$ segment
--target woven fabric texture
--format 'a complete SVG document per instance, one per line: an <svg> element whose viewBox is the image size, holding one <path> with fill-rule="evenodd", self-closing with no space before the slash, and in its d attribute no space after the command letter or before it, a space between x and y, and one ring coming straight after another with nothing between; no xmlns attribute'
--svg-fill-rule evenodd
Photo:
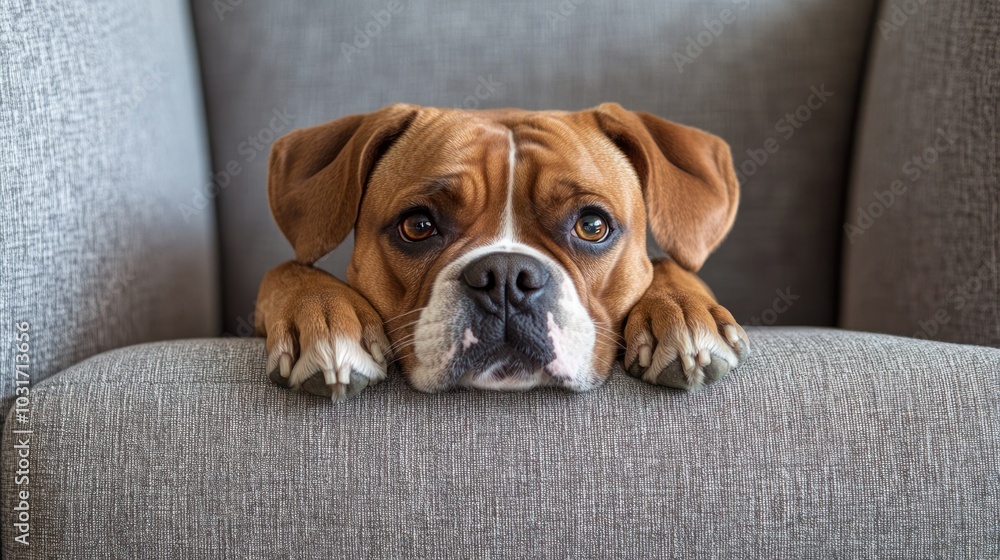
<svg viewBox="0 0 1000 560"><path fill-rule="evenodd" d="M16 424L8 421L3 443L3 543L5 556L48 558L168 557L173 558L613 558L668 558L996 557L1000 540L998 477L1000 429L1000 350L831 330L774 328L749 330L755 348L749 362L715 386L694 395L657 388L617 373L606 386L582 395L552 390L512 393L466 391L426 396L393 379L342 405L277 388L265 379L261 340L193 340L133 346L94 357L37 387L30 429L30 546L13 541Z"/></svg>
<svg viewBox="0 0 1000 560"><path fill-rule="evenodd" d="M25 365L35 383L97 352L139 342L219 333L214 221L211 207L185 215L184 209L207 180L209 167L199 83L188 9L184 2L31 2L0 0L0 307L0 411L7 413L15 391L14 363ZM24 323L28 328L27 353L19 347Z"/></svg>
<svg viewBox="0 0 1000 560"><path fill-rule="evenodd" d="M957 342L1000 347L1000 80L1000 3L972 0L950 2L886 2L881 11L873 40L873 59L866 86L851 197L845 215L845 258L842 327Z"/></svg>
<svg viewBox="0 0 1000 560"><path fill-rule="evenodd" d="M744 187L734 232L707 264L702 274L740 323L834 325L837 317L841 222L853 125L872 10L871 0L839 1L749 0L598 2L561 0L480 2L384 0L341 2L309 1L242 3L228 10L224 2L195 2L193 6L205 84L214 166L220 187L219 206L226 330L232 334L252 333L252 311L263 272L293 255L270 215L265 194L267 154L272 140L288 131L398 102L451 107L510 107L576 110L610 101L714 132L730 142ZM343 278L352 248L349 242L329 256L321 265ZM775 300L789 291L795 300L782 314L772 313Z"/></svg>

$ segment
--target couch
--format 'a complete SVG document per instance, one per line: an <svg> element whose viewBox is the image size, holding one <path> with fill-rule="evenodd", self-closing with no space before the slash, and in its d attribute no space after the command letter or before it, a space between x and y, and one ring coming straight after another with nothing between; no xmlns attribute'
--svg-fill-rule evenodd
<svg viewBox="0 0 1000 560"><path fill-rule="evenodd" d="M1000 6L988 1L858 0L493 1L486 3L399 0L252 2L243 0L44 2L0 0L0 403L6 416L2 445L2 551L10 558L185 558L426 557L691 558L1000 557L1000 183ZM279 388L267 380L263 340L253 337L254 297L263 272L293 255L267 211L265 188L267 151L275 138L291 130L400 101L427 105L580 109L608 100L714 132L731 144L743 192L736 227L703 270L703 277L746 329L752 341L751 358L717 385L691 394L650 386L616 371L606 385L584 395L558 391L417 393L395 378L340 404ZM342 278L351 249L347 242L318 264Z"/></svg>

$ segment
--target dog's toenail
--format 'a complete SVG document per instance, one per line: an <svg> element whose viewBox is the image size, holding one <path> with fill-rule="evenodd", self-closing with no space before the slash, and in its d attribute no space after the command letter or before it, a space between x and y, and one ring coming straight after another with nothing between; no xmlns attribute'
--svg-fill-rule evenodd
<svg viewBox="0 0 1000 560"><path fill-rule="evenodd" d="M648 345L645 344L639 347L638 358L639 366L643 368L649 367L651 360L652 348Z"/></svg>

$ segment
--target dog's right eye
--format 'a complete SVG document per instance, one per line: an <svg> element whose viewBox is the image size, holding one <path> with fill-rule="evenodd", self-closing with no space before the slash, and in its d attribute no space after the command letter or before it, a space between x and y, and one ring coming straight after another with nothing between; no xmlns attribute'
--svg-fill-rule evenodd
<svg viewBox="0 0 1000 560"><path fill-rule="evenodd" d="M583 240L593 243L600 243L606 239L610 231L607 219L602 215L596 212L586 212L579 218L574 227L573 234Z"/></svg>
<svg viewBox="0 0 1000 560"><path fill-rule="evenodd" d="M435 223L426 213L420 212L415 212L405 217L400 223L399 230L401 237L405 240L411 242L423 241L437 234L438 232Z"/></svg>

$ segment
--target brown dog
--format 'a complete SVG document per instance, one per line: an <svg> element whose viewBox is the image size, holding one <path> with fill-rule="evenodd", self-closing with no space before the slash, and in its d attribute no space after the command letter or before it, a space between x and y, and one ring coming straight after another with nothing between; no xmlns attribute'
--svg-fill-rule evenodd
<svg viewBox="0 0 1000 560"><path fill-rule="evenodd" d="M295 250L296 259L270 270L259 287L257 332L267 336L268 368L277 382L340 400L386 377L387 367L396 363L414 388L432 393L458 386L497 389L521 389L552 384L583 392L604 383L621 348L629 373L650 383L690 389L715 381L740 363L749 347L745 333L694 274L732 226L738 202L738 187L728 146L714 135L610 104L579 112L502 110L472 111L396 105L293 132L276 141L271 153L268 192L273 216ZM342 242L353 228L356 241L346 284L311 265ZM655 240L671 258L651 263L646 250L647 219Z"/></svg>

